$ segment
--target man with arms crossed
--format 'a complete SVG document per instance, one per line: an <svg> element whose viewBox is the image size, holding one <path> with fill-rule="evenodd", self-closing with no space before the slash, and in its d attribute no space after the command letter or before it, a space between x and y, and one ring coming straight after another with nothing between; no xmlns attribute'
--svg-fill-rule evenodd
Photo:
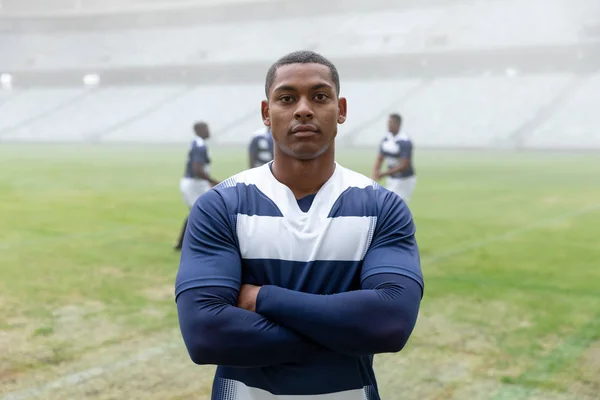
<svg viewBox="0 0 600 400"><path fill-rule="evenodd" d="M303 51L284 56L271 67L266 78L267 100L261 103L264 125L271 127L275 144L274 162L236 174L202 196L191 211L181 256L175 291L181 332L191 358L196 364L218 364L212 391L212 400L380 400L373 368L373 354L401 351L413 331L423 292L423 282L413 220L406 203L368 178L335 163L335 140L338 125L346 120L346 99L341 98L338 72L330 61L313 52Z"/></svg>
<svg viewBox="0 0 600 400"><path fill-rule="evenodd" d="M417 180L413 166L412 159L413 146L412 142L408 136L400 132L402 121L400 114L390 114L388 121L388 133L384 139L380 143L379 153L374 165L372 176L373 180L377 181L384 177L387 177L386 188L391 191L397 194L407 203L411 200L412 196ZM380 172L382 164L387 160L388 170L384 172Z"/></svg>
<svg viewBox="0 0 600 400"><path fill-rule="evenodd" d="M208 125L204 122L198 122L193 126L196 138L190 145L184 175L180 182L180 189L185 203L191 209L197 199L213 186L219 183L209 175L210 165L211 162L208 153L206 141L210 136L210 131ZM174 247L175 250L181 250L188 219L186 217L179 237Z"/></svg>

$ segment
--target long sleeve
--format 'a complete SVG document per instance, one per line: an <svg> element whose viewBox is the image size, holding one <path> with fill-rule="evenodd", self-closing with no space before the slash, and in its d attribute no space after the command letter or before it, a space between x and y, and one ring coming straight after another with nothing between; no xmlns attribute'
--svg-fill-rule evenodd
<svg viewBox="0 0 600 400"><path fill-rule="evenodd" d="M361 290L331 295L318 295L293 291L273 286L262 286L257 301L257 312L272 321L310 338L331 350L345 354L362 355L401 351L415 327L423 291L423 283L418 250L415 238L415 228L408 207L395 195L390 195L379 219L381 223L376 230L372 244L364 259L361 274Z"/></svg>
<svg viewBox="0 0 600 400"><path fill-rule="evenodd" d="M291 331L267 320L258 314L241 309L234 306L237 296L237 290L221 287L188 289L178 297L177 307L180 318L180 328L188 351L193 361L198 364L211 364L241 367L259 367L294 362L300 362L313 360L328 351L322 347L302 338Z"/></svg>
<svg viewBox="0 0 600 400"><path fill-rule="evenodd" d="M255 367L303 361L330 352L328 350L286 328L268 320L263 316L236 307L241 279L241 261L223 199L214 189L201 196L191 211L183 245L175 292L181 333L191 358L196 364L211 364L241 367Z"/></svg>
<svg viewBox="0 0 600 400"><path fill-rule="evenodd" d="M400 275L388 274L379 274L367 279L363 285L365 289L332 295L317 295L299 292L272 286L265 286L261 289L257 306L257 312L271 320L313 339L322 345L336 352L351 355L366 355L400 351L406 343L415 326L421 299L421 286L411 278Z"/></svg>

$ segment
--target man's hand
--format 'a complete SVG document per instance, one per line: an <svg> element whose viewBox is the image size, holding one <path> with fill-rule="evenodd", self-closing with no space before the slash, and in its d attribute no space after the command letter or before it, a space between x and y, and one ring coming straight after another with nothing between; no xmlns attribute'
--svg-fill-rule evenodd
<svg viewBox="0 0 600 400"><path fill-rule="evenodd" d="M247 284L241 286L239 293L237 305L238 307L252 312L256 312L256 302L258 294L261 288L262 287L258 286Z"/></svg>
<svg viewBox="0 0 600 400"><path fill-rule="evenodd" d="M374 175L373 180L378 181L385 177L390 176L389 171L384 171L386 172L379 172Z"/></svg>
<svg viewBox="0 0 600 400"><path fill-rule="evenodd" d="M377 171L372 174L372 178L374 181L378 181L384 177L387 176L386 172Z"/></svg>

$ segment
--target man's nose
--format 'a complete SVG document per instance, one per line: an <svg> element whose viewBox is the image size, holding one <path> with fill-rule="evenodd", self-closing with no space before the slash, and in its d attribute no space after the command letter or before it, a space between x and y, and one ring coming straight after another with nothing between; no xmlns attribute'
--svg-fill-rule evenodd
<svg viewBox="0 0 600 400"><path fill-rule="evenodd" d="M313 112L310 101L309 100L305 98L301 98L297 103L297 107L295 113L295 118L298 119L309 119L313 117Z"/></svg>

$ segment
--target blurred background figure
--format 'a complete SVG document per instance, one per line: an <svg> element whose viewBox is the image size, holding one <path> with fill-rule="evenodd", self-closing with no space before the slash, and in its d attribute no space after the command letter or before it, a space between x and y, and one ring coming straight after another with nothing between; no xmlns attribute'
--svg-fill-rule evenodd
<svg viewBox="0 0 600 400"><path fill-rule="evenodd" d="M196 137L191 143L188 153L184 175L180 182L180 188L185 204L191 209L198 198L212 187L220 183L210 176L210 168L211 160L208 153L207 142L210 136L210 131L206 122L196 122L193 127ZM174 247L177 250L181 250L184 236L187 225L187 216L178 239Z"/></svg>
<svg viewBox="0 0 600 400"><path fill-rule="evenodd" d="M405 202L409 202L415 188L417 179L413 165L413 144L410 138L404 133L400 133L402 126L402 117L398 114L390 114L388 121L388 133L381 142L379 148L379 153L377 157L373 168L372 179L377 181L386 177L386 188L391 191L399 195ZM381 173L381 167L385 160L387 166L387 170Z"/></svg>
<svg viewBox="0 0 600 400"><path fill-rule="evenodd" d="M270 128L264 127L266 128L256 131L249 144L249 168L253 168L258 167L273 160L273 137Z"/></svg>

